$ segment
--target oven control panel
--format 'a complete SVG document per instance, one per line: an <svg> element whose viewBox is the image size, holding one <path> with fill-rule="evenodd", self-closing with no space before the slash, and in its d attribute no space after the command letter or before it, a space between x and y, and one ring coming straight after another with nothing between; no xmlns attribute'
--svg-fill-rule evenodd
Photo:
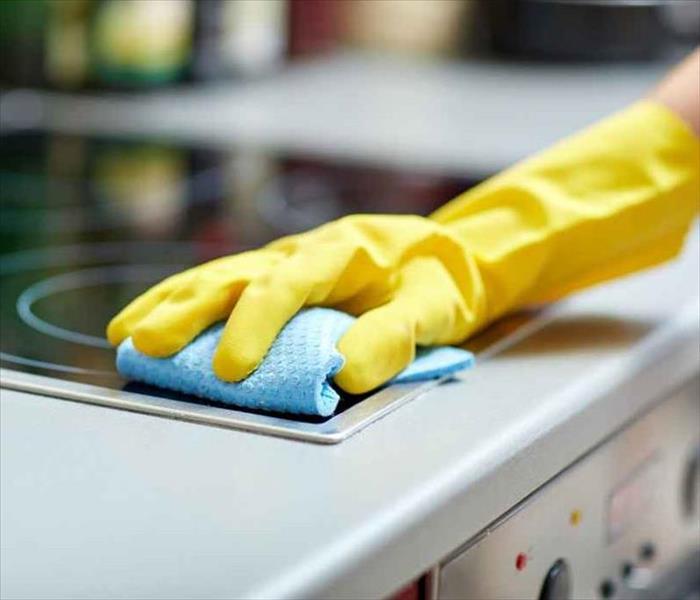
<svg viewBox="0 0 700 600"><path fill-rule="evenodd" d="M579 460L517 506L444 562L439 569L437 596L443 600L534 599L545 600L682 598L687 589L696 589L700 582L697 567L700 562L700 381L695 379L645 415Z"/></svg>

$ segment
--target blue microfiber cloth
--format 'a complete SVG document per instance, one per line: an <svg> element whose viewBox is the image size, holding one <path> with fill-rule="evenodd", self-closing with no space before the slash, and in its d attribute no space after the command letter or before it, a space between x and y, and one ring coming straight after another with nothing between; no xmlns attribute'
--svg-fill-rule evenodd
<svg viewBox="0 0 700 600"><path fill-rule="evenodd" d="M340 397L329 382L343 365L344 359L334 345L355 319L345 313L325 308L312 308L299 312L282 330L259 367L243 381L235 383L224 382L216 377L211 366L212 358L223 328L223 323L212 326L178 353L168 358L151 358L136 350L130 338L120 345L117 352L117 369L126 378L228 404L261 410L328 416L333 414ZM474 356L466 350L446 347L419 348L415 361L391 381L396 383L431 379L447 375L473 365Z"/></svg>

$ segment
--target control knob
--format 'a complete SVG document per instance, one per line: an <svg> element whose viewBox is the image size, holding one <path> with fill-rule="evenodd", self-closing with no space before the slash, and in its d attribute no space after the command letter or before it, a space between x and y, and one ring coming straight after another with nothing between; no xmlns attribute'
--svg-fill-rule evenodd
<svg viewBox="0 0 700 600"><path fill-rule="evenodd" d="M538 600L571 600L571 579L570 570L567 563L562 559L558 559L552 566L545 577Z"/></svg>

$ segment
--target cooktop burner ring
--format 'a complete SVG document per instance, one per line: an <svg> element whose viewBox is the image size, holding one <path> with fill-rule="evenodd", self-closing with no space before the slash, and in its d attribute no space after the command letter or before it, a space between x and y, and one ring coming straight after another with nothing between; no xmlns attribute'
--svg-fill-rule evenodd
<svg viewBox="0 0 700 600"><path fill-rule="evenodd" d="M1 281L8 283L15 277L30 275L30 280L19 286L12 299L7 299L14 307L14 319L36 334L53 339L58 343L66 343L107 354L99 361L101 365L75 365L61 358L48 360L44 355L3 347L0 351L0 359L19 368L24 367L84 377L97 377L99 381L113 380L120 381L116 371L110 368L114 362L112 347L103 336L98 334L93 322L92 331L83 333L79 326L67 327L41 314L35 303L50 298L53 294L97 288L112 284L135 284L144 289L191 264L193 256L193 244L177 242L108 242L91 244L72 244L61 246L23 250L0 256ZM109 314L105 314L102 330L106 327L108 320L121 307L115 306ZM47 276L33 281L32 272L42 275L41 270L47 271ZM43 344L40 340L35 342L37 348Z"/></svg>
<svg viewBox="0 0 700 600"><path fill-rule="evenodd" d="M22 321L30 327L47 335L66 341L100 348L111 349L111 345L105 338L77 332L58 326L39 317L32 309L33 304L54 294L84 287L94 286L126 281L144 283L156 282L174 273L175 269L154 265L119 265L92 268L68 272L41 280L30 285L19 296L16 302L16 310Z"/></svg>
<svg viewBox="0 0 700 600"><path fill-rule="evenodd" d="M133 271L119 272L126 265L161 265L177 270L217 257L254 248L287 233L359 211L428 213L474 182L442 173L426 173L363 161L345 161L320 155L282 153L245 147L217 148L206 144L194 145L158 138L59 135L38 130L8 135L0 145L0 176L4 183L0 199L2 242L0 249L0 325L4 334L0 348L0 386L30 393L208 424L325 443L336 443L438 383L394 385L366 397L346 398L340 412L330 419L319 420L233 408L126 381L115 370L115 353L102 338L109 319L153 282L115 281L140 276ZM293 221L291 225L280 216L285 210Z"/></svg>

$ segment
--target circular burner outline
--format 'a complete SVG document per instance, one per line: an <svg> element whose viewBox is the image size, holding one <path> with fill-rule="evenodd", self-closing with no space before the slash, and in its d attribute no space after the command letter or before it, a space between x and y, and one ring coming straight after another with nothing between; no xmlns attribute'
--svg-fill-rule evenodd
<svg viewBox="0 0 700 600"><path fill-rule="evenodd" d="M99 267L66 273L51 277L32 284L21 293L16 302L16 310L21 320L30 327L44 334L72 343L80 344L105 349L111 349L111 345L105 338L72 331L53 324L46 321L35 314L32 309L34 303L53 294L80 288L114 283L119 281L138 282L150 282L155 283L165 277L174 273L179 269L153 265L122 266Z"/></svg>
<svg viewBox="0 0 700 600"><path fill-rule="evenodd" d="M0 276L5 277L39 268L60 268L73 261L94 262L124 258L125 254L132 252L145 253L157 251L167 251L172 257L182 253L183 258L187 255L191 256L195 248L194 244L187 242L107 242L109 243L78 244L25 249L0 256ZM0 351L0 359L17 364L43 368L61 372L114 377L116 373L92 369L86 369L28 358ZM171 263L173 271L183 268L183 263ZM120 265L123 269L129 266ZM133 269L139 265L131 265Z"/></svg>

